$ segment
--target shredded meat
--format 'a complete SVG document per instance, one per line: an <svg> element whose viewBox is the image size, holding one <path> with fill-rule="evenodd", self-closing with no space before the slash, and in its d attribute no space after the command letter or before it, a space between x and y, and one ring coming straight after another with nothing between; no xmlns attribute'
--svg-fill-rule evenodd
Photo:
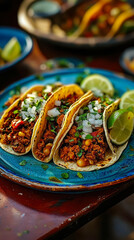
<svg viewBox="0 0 134 240"><path fill-rule="evenodd" d="M48 122L47 120L47 125L46 129L43 134L40 140L37 145L37 149L35 151L35 155L39 158L43 160L45 157L49 155L52 147L52 144L57 134L61 128L65 113L64 111L68 109L72 103L74 103L78 97L76 94L72 94L74 95L69 95L68 94L67 99L63 99L62 102L61 106L58 109L60 113L60 115L53 121L49 120ZM73 154L71 152L69 156L73 158ZM51 143L51 146L48 144Z"/></svg>
<svg viewBox="0 0 134 240"><path fill-rule="evenodd" d="M107 148L107 144L105 138L105 136L103 128L98 128L97 132L97 136L93 137L93 139L83 140L80 135L77 139L75 136L75 134L77 126L74 124L71 129L68 133L66 137L64 139L60 148L59 154L61 159L66 162L68 161L72 161L76 162L79 160L83 161L83 166L91 165L94 164L99 161L104 159L105 157L105 153ZM80 150L82 150L82 152L80 155ZM81 146L79 146L79 143L81 143Z"/></svg>

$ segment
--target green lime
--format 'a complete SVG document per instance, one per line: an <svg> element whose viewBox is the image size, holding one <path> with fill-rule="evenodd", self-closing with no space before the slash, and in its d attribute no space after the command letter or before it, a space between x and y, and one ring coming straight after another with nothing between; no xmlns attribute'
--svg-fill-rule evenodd
<svg viewBox="0 0 134 240"><path fill-rule="evenodd" d="M85 91L97 89L101 90L102 92L108 94L109 96L113 96L114 92L114 89L111 83L108 78L107 78L102 75L96 74L92 74L94 75L91 75L87 77L83 80L81 84L81 88Z"/></svg>
<svg viewBox="0 0 134 240"><path fill-rule="evenodd" d="M120 103L120 109L127 109L133 112L134 114L134 90L130 90L128 91L122 95Z"/></svg>
<svg viewBox="0 0 134 240"><path fill-rule="evenodd" d="M132 112L125 111L121 113L119 111L119 116L117 117L116 118L113 124L111 129L110 130L109 135L112 142L117 145L121 145L125 143L130 137L132 133L133 129L133 125L134 115Z"/></svg>
<svg viewBox="0 0 134 240"><path fill-rule="evenodd" d="M115 122L120 116L122 114L125 112L129 112L125 109L121 109L117 110L111 114L111 115L108 119L108 124L107 122L108 129L111 129L113 126Z"/></svg>
<svg viewBox="0 0 134 240"><path fill-rule="evenodd" d="M20 44L16 38L14 37L10 39L3 49L1 53L1 57L6 61L10 62L14 60L19 56L21 52L21 48Z"/></svg>

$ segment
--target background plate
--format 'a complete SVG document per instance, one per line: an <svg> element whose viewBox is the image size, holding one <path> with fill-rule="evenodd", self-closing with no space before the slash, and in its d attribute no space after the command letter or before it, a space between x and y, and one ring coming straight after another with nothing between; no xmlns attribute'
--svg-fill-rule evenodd
<svg viewBox="0 0 134 240"><path fill-rule="evenodd" d="M0 71L6 70L7 69L11 67L16 64L22 60L27 57L27 56L31 51L33 47L33 42L30 36L24 32L18 29L7 27L0 27L0 48L3 48L6 44L12 37L16 37L18 40L21 46L21 53L19 57L15 60L11 62L7 63L2 66L0 66Z"/></svg>
<svg viewBox="0 0 134 240"><path fill-rule="evenodd" d="M10 154L6 152L0 148L0 171L1 175L11 180L24 185L38 189L44 190L55 191L77 191L90 190L113 185L134 178L134 148L131 147L134 146L134 134L130 140L128 146L123 153L119 160L113 165L107 168L91 172L82 172L84 178L80 179L77 175L78 172L60 168L53 164L53 162L47 164L49 169L45 170L41 167L42 163L34 159L31 153L23 156L15 156ZM17 85L29 87L38 84L43 85L48 83L52 83L58 79L63 83L66 84L74 83L76 79L79 75L85 75L89 73L96 73L101 74L105 76L110 79L114 86L119 92L119 95L121 95L128 89L134 89L134 82L119 76L113 73L104 70L84 68L85 69L77 69L59 70L54 72L42 74L42 77L36 76L31 76L9 86L0 96L0 111L4 111L2 107L5 102L9 97L10 90L14 89ZM53 176L56 177L62 181L61 183L53 182L48 179ZM61 174L66 172L70 173L68 179L62 179ZM26 160L27 164L24 166L20 166L19 164L22 160Z"/></svg>
<svg viewBox="0 0 134 240"><path fill-rule="evenodd" d="M107 48L124 45L124 44L133 43L134 37L134 33L127 34L126 36L113 38L110 40L106 38L102 37L94 38L96 37L90 38L78 37L77 39L73 40L70 38L66 36L65 37L61 37L51 32L51 21L48 19L42 18L34 19L36 18L31 18L28 14L28 9L30 5L35 1L33 0L24 0L21 4L18 13L18 22L20 26L21 27L26 31L35 36L39 41L39 45L41 45L43 50L43 46L42 41L47 41L48 43L52 43L57 45L61 47L62 46L72 48L92 49L94 50L98 49ZM133 0L128 0L129 3L133 6L134 6Z"/></svg>

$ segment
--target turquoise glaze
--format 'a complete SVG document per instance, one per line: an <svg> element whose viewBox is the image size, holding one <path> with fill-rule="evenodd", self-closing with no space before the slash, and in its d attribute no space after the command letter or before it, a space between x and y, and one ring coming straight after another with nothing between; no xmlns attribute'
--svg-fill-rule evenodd
<svg viewBox="0 0 134 240"><path fill-rule="evenodd" d="M129 141L128 147L125 150L118 161L113 165L107 168L90 172L82 172L84 178L80 179L77 175L77 171L73 171L65 169L60 168L53 164L53 162L47 164L49 169L45 170L41 167L42 163L34 159L31 153L23 156L18 156L12 155L6 152L0 148L0 170L1 174L8 178L21 184L36 188L39 188L43 190L65 191L74 190L91 190L91 189L103 187L115 184L133 178L134 174L134 151L130 151L134 146L134 134ZM52 83L56 81L57 77L60 77L60 81L65 84L74 83L76 79L76 77L86 72L102 74L103 75L110 79L114 86L119 92L119 95L121 95L128 89L134 89L134 82L119 76L111 72L103 70L85 68L87 69L71 69L63 70L47 73L42 74L44 80L40 80L35 76L31 76L9 86L0 96L0 112L4 110L2 107L5 102L9 97L9 91L13 89L18 85L25 86L29 87L34 85L39 84L43 85L48 83ZM61 183L56 183L49 180L50 176L55 176L63 182ZM70 174L68 179L63 179L61 174L66 172ZM22 160L26 160L26 166L20 166L19 164Z"/></svg>

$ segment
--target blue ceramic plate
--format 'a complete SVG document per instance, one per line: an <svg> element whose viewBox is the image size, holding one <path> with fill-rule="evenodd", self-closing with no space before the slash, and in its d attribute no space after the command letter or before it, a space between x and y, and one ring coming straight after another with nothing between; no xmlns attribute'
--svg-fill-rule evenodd
<svg viewBox="0 0 134 240"><path fill-rule="evenodd" d="M42 168L42 163L34 159L31 153L23 156L15 156L8 153L1 149L0 150L0 171L1 175L16 182L26 186L31 187L38 189L52 191L78 191L89 190L109 186L134 178L134 149L131 147L134 146L134 134L130 140L128 146L118 161L113 165L107 168L91 172L83 172L83 177L81 180L77 175L77 171L73 171L60 168L53 164L53 162L46 164L48 167L47 171ZM84 75L88 72L101 74L105 76L110 79L114 86L118 91L120 96L128 89L134 89L134 82L107 71L96 69L91 69L87 68L85 69L76 69L62 70L43 74L42 77L36 76L31 76L20 81L8 87L0 96L0 111L3 111L2 106L9 97L9 92L17 86L17 85L30 87L34 85L39 84L43 85L48 83L52 83L58 79L65 84L74 83L76 79L79 75ZM55 177L61 180L61 183L55 182L49 180L50 177ZM69 179L62 179L61 173L69 173ZM26 160L26 166L20 166L19 164L22 160Z"/></svg>
<svg viewBox="0 0 134 240"><path fill-rule="evenodd" d="M6 27L0 27L0 48L3 48L6 44L12 37L16 37L18 40L21 46L21 55L15 60L9 63L7 63L2 66L0 66L0 71L2 71L9 68L22 60L30 53L33 47L33 42L30 36L24 32L18 29Z"/></svg>

